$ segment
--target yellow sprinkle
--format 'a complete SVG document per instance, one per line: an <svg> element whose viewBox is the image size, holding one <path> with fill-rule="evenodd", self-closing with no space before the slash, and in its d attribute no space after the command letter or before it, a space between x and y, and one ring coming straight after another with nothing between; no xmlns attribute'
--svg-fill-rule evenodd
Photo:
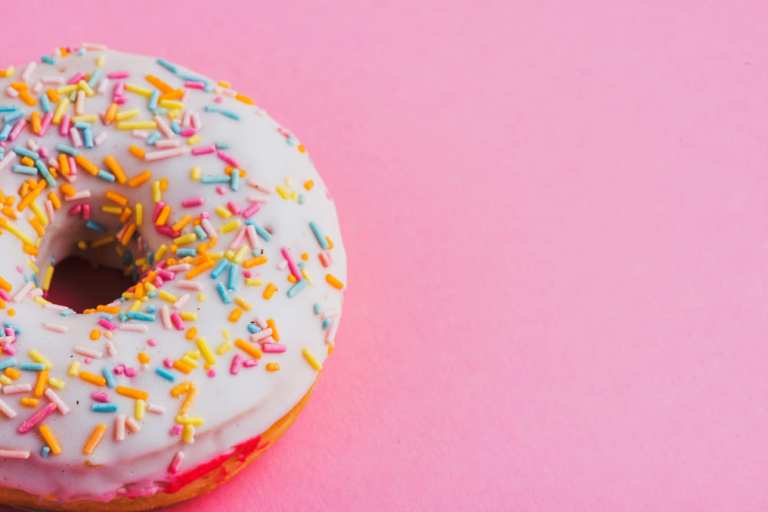
<svg viewBox="0 0 768 512"><path fill-rule="evenodd" d="M261 279L253 278L249 278L247 279L246 280L246 285L256 287L262 286L263 282Z"/></svg>
<svg viewBox="0 0 768 512"><path fill-rule="evenodd" d="M267 319L267 323L268 327L272 330L272 338L276 341L280 341L280 334L276 325L276 323L272 318L268 318L270 319Z"/></svg>
<svg viewBox="0 0 768 512"><path fill-rule="evenodd" d="M238 219L234 219L221 226L220 231L223 233L228 233L240 227L241 223Z"/></svg>
<svg viewBox="0 0 768 512"><path fill-rule="evenodd" d="M28 353L29 358L33 361L45 365L46 370L52 368L52 363L37 350L30 350Z"/></svg>
<svg viewBox="0 0 768 512"><path fill-rule="evenodd" d="M3 374L4 375L0 375L0 384L5 385L9 385L14 381L7 376Z"/></svg>
<svg viewBox="0 0 768 512"><path fill-rule="evenodd" d="M103 205L101 207L101 211L105 213L108 213L114 215L120 215L123 211L122 207L117 206Z"/></svg>
<svg viewBox="0 0 768 512"><path fill-rule="evenodd" d="M125 87L126 90L149 98L152 94L152 90L147 88L140 87L132 84L126 84Z"/></svg>
<svg viewBox="0 0 768 512"><path fill-rule="evenodd" d="M173 240L174 244L181 246L187 245L193 243L197 241L197 237L196 233L189 233L178 237ZM177 228L178 223L173 226L174 231L180 231ZM191 221L191 216L190 219Z"/></svg>
<svg viewBox="0 0 768 512"><path fill-rule="evenodd" d="M153 201L156 203L161 201L162 199L162 192L160 188L160 182L155 180L152 184L152 191Z"/></svg>
<svg viewBox="0 0 768 512"><path fill-rule="evenodd" d="M139 115L140 113L139 109L132 109L128 110L125 110L117 113L115 117L116 121L124 121L129 120Z"/></svg>
<svg viewBox="0 0 768 512"><path fill-rule="evenodd" d="M79 89L83 90L86 94L89 97L94 95L95 93L92 88L88 85L88 83L83 80L80 80L77 85Z"/></svg>
<svg viewBox="0 0 768 512"><path fill-rule="evenodd" d="M317 360L308 348L302 348L302 353L305 359L311 367L317 371L320 371L322 368L322 366Z"/></svg>
<svg viewBox="0 0 768 512"><path fill-rule="evenodd" d="M80 363L77 361L72 361L70 364L67 372L68 376L72 377L76 377L79 375L79 371Z"/></svg>
<svg viewBox="0 0 768 512"><path fill-rule="evenodd" d="M137 226L141 226L143 221L143 207L142 203L136 203L135 206L135 223Z"/></svg>
<svg viewBox="0 0 768 512"><path fill-rule="evenodd" d="M173 100L159 100L159 106L172 110L178 110L184 108L184 103L179 101Z"/></svg>
<svg viewBox="0 0 768 512"><path fill-rule="evenodd" d="M196 321L197 319L197 313L189 311L181 311L180 314L181 318L186 321Z"/></svg>
<svg viewBox="0 0 768 512"><path fill-rule="evenodd" d="M111 244L115 241L115 237L110 235L96 240L91 243L91 248L96 248Z"/></svg>
<svg viewBox="0 0 768 512"><path fill-rule="evenodd" d="M193 146L199 143L202 139L203 138L199 135L195 135L193 136L188 138L187 140L187 144L191 146Z"/></svg>
<svg viewBox="0 0 768 512"><path fill-rule="evenodd" d="M195 430L192 425L184 425L182 433L182 439L185 444L190 444L194 443L194 436Z"/></svg>
<svg viewBox="0 0 768 512"><path fill-rule="evenodd" d="M49 382L50 386L58 390L63 389L65 385L64 381L60 379L51 377L50 379L49 377Z"/></svg>
<svg viewBox="0 0 768 512"><path fill-rule="evenodd" d="M183 425L202 426L204 422L203 418L182 416L176 416L176 423Z"/></svg>
<svg viewBox="0 0 768 512"><path fill-rule="evenodd" d="M199 181L201 177L202 171L200 167L195 166L191 169L190 174L192 180L195 181Z"/></svg>
<svg viewBox="0 0 768 512"><path fill-rule="evenodd" d="M49 447L52 455L59 455L61 452L61 448L59 443L57 439L53 433L50 429L46 424L41 424L38 428L40 434L42 438Z"/></svg>
<svg viewBox="0 0 768 512"><path fill-rule="evenodd" d="M105 63L106 59L104 55L100 55L96 58L95 62L97 67L102 68L103 68Z"/></svg>
<svg viewBox="0 0 768 512"><path fill-rule="evenodd" d="M197 300L200 302L206 301L207 297L203 292L199 292L197 295Z"/></svg>
<svg viewBox="0 0 768 512"><path fill-rule="evenodd" d="M239 264L243 263L245 257L249 254L250 250L250 249L247 245L243 245L234 256L233 261L239 265Z"/></svg>
<svg viewBox="0 0 768 512"><path fill-rule="evenodd" d="M139 421L143 420L145 413L146 408L146 404L145 400L141 399L137 399L135 402L134 413L134 417Z"/></svg>
<svg viewBox="0 0 768 512"><path fill-rule="evenodd" d="M165 254L167 250L167 246L163 243L157 250L155 256L155 261L158 261L163 260L162 259Z"/></svg>
<svg viewBox="0 0 768 512"><path fill-rule="evenodd" d="M75 84L70 84L61 87L56 91L62 95L68 95L73 92L77 90L77 85Z"/></svg>
<svg viewBox="0 0 768 512"><path fill-rule="evenodd" d="M219 355L223 355L230 351L232 348L232 344L228 341L224 341L219 344L216 349L216 353Z"/></svg>
<svg viewBox="0 0 768 512"><path fill-rule="evenodd" d="M164 290L158 290L158 296L163 300L170 303L175 303L178 299L178 297Z"/></svg>
<svg viewBox="0 0 768 512"><path fill-rule="evenodd" d="M232 213L227 209L223 206L219 206L215 208L215 211L221 218L226 219L232 216Z"/></svg>
<svg viewBox="0 0 768 512"><path fill-rule="evenodd" d="M99 443L100 443L107 428L107 424L100 423L94 428L83 447L82 451L83 455L91 455Z"/></svg>
<svg viewBox="0 0 768 512"><path fill-rule="evenodd" d="M70 103L66 97L62 97L58 103L54 113L53 119L52 121L54 125L59 125L63 116L65 115Z"/></svg>
<svg viewBox="0 0 768 512"><path fill-rule="evenodd" d="M130 131L131 130L153 130L157 128L156 121L123 121L121 122L117 122L116 126L118 130Z"/></svg>
<svg viewBox="0 0 768 512"><path fill-rule="evenodd" d="M85 114L83 115L75 116L72 118L72 122L77 123L77 122L92 123L96 123L98 120L98 116L94 114Z"/></svg>
<svg viewBox="0 0 768 512"><path fill-rule="evenodd" d="M207 343L205 339L201 337L196 339L196 344L206 363L205 367L208 368L212 367L215 364L216 360Z"/></svg>

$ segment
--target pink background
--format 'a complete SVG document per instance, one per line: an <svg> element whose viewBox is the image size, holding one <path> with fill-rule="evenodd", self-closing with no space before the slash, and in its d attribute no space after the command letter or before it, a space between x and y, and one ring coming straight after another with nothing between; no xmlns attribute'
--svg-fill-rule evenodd
<svg viewBox="0 0 768 512"><path fill-rule="evenodd" d="M351 286L338 348L303 416L278 445L227 487L180 510L503 510L530 511L765 510L768 506L768 338L768 35L765 2L660 1L395 2L379 1L296 6L291 2L117 2L99 6L95 2L11 3L2 9L3 59L20 64L58 45L96 40L117 48L157 54L235 83L301 136L338 200L351 264Z"/></svg>

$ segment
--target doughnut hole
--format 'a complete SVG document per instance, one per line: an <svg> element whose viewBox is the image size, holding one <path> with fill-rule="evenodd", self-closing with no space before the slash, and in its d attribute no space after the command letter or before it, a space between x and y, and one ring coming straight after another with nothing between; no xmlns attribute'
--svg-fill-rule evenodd
<svg viewBox="0 0 768 512"><path fill-rule="evenodd" d="M145 255L139 249L139 243L136 236L126 247L116 242L101 244L103 240L122 226L117 219L103 214L91 217L104 231L88 228L80 216L57 216L44 235L36 260L39 270L38 279L44 289L46 298L53 303L66 306L80 313L85 310L110 303L121 297L122 293L136 283L139 276L131 262ZM46 276L49 266L53 266L53 273L46 290Z"/></svg>

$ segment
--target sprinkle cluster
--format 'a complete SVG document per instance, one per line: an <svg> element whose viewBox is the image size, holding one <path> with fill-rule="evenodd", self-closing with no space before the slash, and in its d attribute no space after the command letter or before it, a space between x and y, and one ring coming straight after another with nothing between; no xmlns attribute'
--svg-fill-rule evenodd
<svg viewBox="0 0 768 512"><path fill-rule="evenodd" d="M291 179L272 185L255 182L237 159L237 149L205 138L204 116L221 116L237 124L242 115L221 105L225 96L251 106L253 101L224 82L211 82L160 58L155 64L175 77L171 84L154 74L139 76L110 67L102 45L85 44L78 48L60 48L18 72L12 67L0 71L0 77L12 80L0 105L0 172L18 175L18 188L13 193L0 192L0 230L16 238L28 259L19 276L0 276L0 308L6 315L0 338L0 416L17 423L17 435L39 435L39 457L50 458L68 450L80 450L86 464L104 442L122 442L130 435L140 435L142 424L153 416L169 419L169 435L178 437L182 445L194 443L195 433L206 421L195 413L195 399L206 379L234 378L241 372L262 366L267 373L280 372L280 356L290 350L299 350L308 365L319 372L322 365L310 349L281 339L280 324L288 319L262 317L253 298L268 302L280 292L293 299L310 286L326 286L331 294L343 291L345 284L332 272L334 242L316 221L309 222L305 230L317 242L314 253L274 245L274 229L259 220L259 212L268 201L288 201L300 206L316 186L310 178L298 185ZM57 215L79 222L92 236L73 241L78 251L113 250L136 283L117 300L83 312L93 322L87 339L69 340L67 321L75 312L46 300L57 262L38 260L41 245ZM72 343L69 367L58 368L24 336L23 324L34 319L17 317L15 307L26 302L59 313L62 322L42 322L43 329ZM96 421L76 448L56 436L56 419L73 411L58 393L73 380L85 382L90 393L82 397ZM197 310L213 299L229 307L219 341L208 340L197 332ZM122 332L145 334L151 324L160 324L167 336L163 339L149 338L134 360L122 360L114 340ZM201 161L189 170L186 185L153 176L152 163L184 156ZM122 152L95 161L90 150L104 145L113 131L129 132L136 141ZM340 312L313 305L329 351L333 348ZM58 73L56 65L73 55L85 57L94 55L92 71L65 76ZM134 385L137 376L146 374L166 383L167 392L157 397ZM0 459L27 459L36 455L5 439L0 447ZM156 360L153 347L178 340L178 357ZM267 264L282 270L285 282L263 280L257 271ZM187 188L191 193L177 205L163 199L171 186ZM192 111L184 102L192 95L205 95L210 100L202 111ZM221 203L208 204L195 187L214 187ZM91 97L110 97L107 110L94 113L88 104ZM288 131L277 128L286 143L302 154L306 150ZM226 197L246 186L253 193L243 204ZM168 466L168 474L178 473L185 455L180 449ZM90 191L92 179L111 184L101 198ZM152 229L165 242L152 248L143 235ZM140 188L149 188L152 204L134 201ZM96 211L116 219L112 224L97 221ZM57 135L55 144L42 143L45 135ZM323 274L321 280L312 275L313 268ZM40 75L38 66L50 68Z"/></svg>

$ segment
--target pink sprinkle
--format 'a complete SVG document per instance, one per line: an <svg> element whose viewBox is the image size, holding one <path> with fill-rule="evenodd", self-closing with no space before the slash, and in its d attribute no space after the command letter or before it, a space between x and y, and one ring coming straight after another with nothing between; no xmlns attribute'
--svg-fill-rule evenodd
<svg viewBox="0 0 768 512"><path fill-rule="evenodd" d="M244 270L243 273L243 277L247 279L251 277L252 275L251 271L249 270Z"/></svg>
<svg viewBox="0 0 768 512"><path fill-rule="evenodd" d="M231 361L230 368L230 374L233 375L237 375L239 371L241 360L241 358L239 354L235 354Z"/></svg>
<svg viewBox="0 0 768 512"><path fill-rule="evenodd" d="M221 151L217 151L217 156L223 161L229 165L236 168L240 168L240 167L237 161L232 157Z"/></svg>
<svg viewBox="0 0 768 512"><path fill-rule="evenodd" d="M179 313L175 312L171 314L171 320L174 326L177 330L184 330L185 325Z"/></svg>
<svg viewBox="0 0 768 512"><path fill-rule="evenodd" d="M170 429L170 435L175 436L176 436L180 435L183 429L182 425L176 424Z"/></svg>
<svg viewBox="0 0 768 512"><path fill-rule="evenodd" d="M68 157L69 163L70 171L72 175L76 175L77 173L77 167L75 158L71 156Z"/></svg>
<svg viewBox="0 0 768 512"><path fill-rule="evenodd" d="M179 233L173 230L172 227L167 225L162 225L164 226L156 226L156 231L161 234L167 237L171 238L175 238L179 236Z"/></svg>
<svg viewBox="0 0 768 512"><path fill-rule="evenodd" d="M248 368L256 367L258 364L258 360L254 359L249 359L243 362L243 367Z"/></svg>
<svg viewBox="0 0 768 512"><path fill-rule="evenodd" d="M27 433L44 420L57 409L56 403L50 403L33 414L18 427L17 432L21 434Z"/></svg>
<svg viewBox="0 0 768 512"><path fill-rule="evenodd" d="M157 273L158 276L162 277L163 280L168 281L173 280L175 277L175 273L167 270L159 270Z"/></svg>
<svg viewBox="0 0 768 512"><path fill-rule="evenodd" d="M82 218L86 221L90 219L91 215L91 208L90 204L83 204L82 213Z"/></svg>
<svg viewBox="0 0 768 512"><path fill-rule="evenodd" d="M53 111L49 111L43 118L41 124L41 132L40 136L42 137L46 135L47 131L49 128L54 115Z"/></svg>
<svg viewBox="0 0 768 512"><path fill-rule="evenodd" d="M182 201L181 205L185 208L193 208L201 206L204 204L204 198L200 196L197 197L189 198Z"/></svg>
<svg viewBox="0 0 768 512"><path fill-rule="evenodd" d="M328 251L322 251L324 252L320 252L318 256L321 263L324 268L329 268L332 262L330 254Z"/></svg>
<svg viewBox="0 0 768 512"><path fill-rule="evenodd" d="M81 213L83 205L81 204L77 204L69 208L68 213L68 214L73 216L78 215Z"/></svg>
<svg viewBox="0 0 768 512"><path fill-rule="evenodd" d="M180 132L181 137L190 137L194 136L197 132L197 130L193 128L188 128Z"/></svg>
<svg viewBox="0 0 768 512"><path fill-rule="evenodd" d="M15 331L10 327L6 327L4 330L6 336L15 336Z"/></svg>
<svg viewBox="0 0 768 512"><path fill-rule="evenodd" d="M16 350L13 346L9 345L7 345L3 347L3 353L12 356L16 354Z"/></svg>
<svg viewBox="0 0 768 512"><path fill-rule="evenodd" d="M116 375L123 375L125 370L125 365L123 364L121 364L114 367L113 372Z"/></svg>
<svg viewBox="0 0 768 512"><path fill-rule="evenodd" d="M110 402L109 396L106 392L96 391L98 392L93 392L91 395L91 399L97 402L102 403L106 403Z"/></svg>
<svg viewBox="0 0 768 512"><path fill-rule="evenodd" d="M173 368L173 361L170 359L166 358L163 360L163 364L165 368L169 369Z"/></svg>
<svg viewBox="0 0 768 512"><path fill-rule="evenodd" d="M184 85L187 88L193 89L204 90L205 86L202 82L186 81Z"/></svg>
<svg viewBox="0 0 768 512"><path fill-rule="evenodd" d="M84 72L79 72L76 74L67 81L67 84L71 85L78 84L85 76Z"/></svg>
<svg viewBox="0 0 768 512"><path fill-rule="evenodd" d="M216 376L216 372L215 369L212 368L207 371L207 375L209 378L213 378Z"/></svg>
<svg viewBox="0 0 768 512"><path fill-rule="evenodd" d="M65 114L62 118L60 123L59 130L60 135L68 137L71 125L71 121L69 115Z"/></svg>
<svg viewBox="0 0 768 512"><path fill-rule="evenodd" d="M6 301L10 301L11 299L10 295L4 290L0 289L0 297L1 299Z"/></svg>
<svg viewBox="0 0 768 512"><path fill-rule="evenodd" d="M296 265L288 249L284 247L279 250L286 261L291 274L295 277L297 281L301 281L303 278Z"/></svg>
<svg viewBox="0 0 768 512"><path fill-rule="evenodd" d="M226 194L228 189L226 187L219 185L214 188L219 195L224 195Z"/></svg>
<svg viewBox="0 0 768 512"><path fill-rule="evenodd" d="M114 80L120 79L124 79L129 77L129 73L126 71L116 71L107 74L107 78Z"/></svg>
<svg viewBox="0 0 768 512"><path fill-rule="evenodd" d="M137 371L135 368L131 367L126 367L125 372L125 374L128 378L132 378L136 376L137 375Z"/></svg>
<svg viewBox="0 0 768 512"><path fill-rule="evenodd" d="M152 347L158 346L157 345L158 343L156 339L152 338L147 340L147 344Z"/></svg>
<svg viewBox="0 0 768 512"><path fill-rule="evenodd" d="M11 131L8 137L8 142L12 142L18 137L25 127L26 127L27 123L26 119L21 119L23 120L18 121L14 127Z"/></svg>
<svg viewBox="0 0 768 512"><path fill-rule="evenodd" d="M152 222L155 223L162 209L164 208L165 204L163 201L158 201L154 206L154 207L152 215Z"/></svg>
<svg viewBox="0 0 768 512"><path fill-rule="evenodd" d="M237 216L240 212L240 211L238 207L234 202L230 201L227 202L227 207L232 214Z"/></svg>
<svg viewBox="0 0 768 512"><path fill-rule="evenodd" d="M193 148L191 152L193 156L200 156L214 153L217 151L216 150L215 146L209 146L205 147L199 147Z"/></svg>
<svg viewBox="0 0 768 512"><path fill-rule="evenodd" d="M99 319L98 324L104 328L111 331L116 329L118 327L117 326L108 320L104 318L100 318L102 319Z"/></svg>
<svg viewBox="0 0 768 512"><path fill-rule="evenodd" d="M168 474L174 474L178 473L181 464L184 458L184 454L181 450L175 454L168 468Z"/></svg>
<svg viewBox="0 0 768 512"><path fill-rule="evenodd" d="M264 353L282 353L286 351L286 346L281 344L275 343L264 343L261 345Z"/></svg>
<svg viewBox="0 0 768 512"><path fill-rule="evenodd" d="M249 207L244 210L243 209L242 216L243 218L248 219L249 218L258 212L259 212L263 203L259 202L255 202L257 203L252 203Z"/></svg>

